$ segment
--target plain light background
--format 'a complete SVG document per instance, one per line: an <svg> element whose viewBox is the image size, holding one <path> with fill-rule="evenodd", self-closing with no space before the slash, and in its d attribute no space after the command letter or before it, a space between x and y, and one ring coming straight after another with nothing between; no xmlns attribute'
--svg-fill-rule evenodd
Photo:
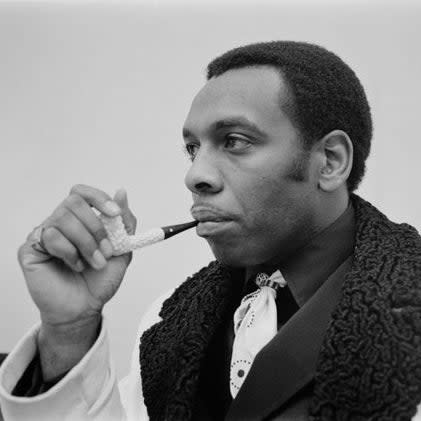
<svg viewBox="0 0 421 421"><path fill-rule="evenodd" d="M143 228L189 221L190 195L182 182L189 163L182 151L181 128L193 97L203 84L206 65L211 59L230 48L251 42L279 39L303 40L318 43L339 54L357 73L366 89L372 107L375 131L367 175L358 192L396 221L405 221L421 229L421 202L419 195L421 64L419 45L421 37L421 7L414 2L289 2L233 1L227 2L122 2L112 1L0 2L0 124L1 236L0 351L9 351L28 328L38 321L38 314L27 292L16 258L16 250L34 226L38 225L65 197L73 184L82 183L96 186L111 194L121 186L127 189L131 205ZM166 290L178 284L212 258L206 243L190 231L163 243L137 253L120 290L106 308L115 362L120 376L127 370L139 318L151 301Z"/></svg>

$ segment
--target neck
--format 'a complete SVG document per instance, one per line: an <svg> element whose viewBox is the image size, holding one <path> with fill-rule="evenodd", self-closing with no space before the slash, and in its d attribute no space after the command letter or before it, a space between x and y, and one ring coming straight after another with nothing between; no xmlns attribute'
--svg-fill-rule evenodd
<svg viewBox="0 0 421 421"><path fill-rule="evenodd" d="M318 229L316 235L325 229L333 223L344 213L347 208L349 204L349 194L345 187L343 190L336 191L328 194L324 193L320 200L320 204L317 219L317 225Z"/></svg>

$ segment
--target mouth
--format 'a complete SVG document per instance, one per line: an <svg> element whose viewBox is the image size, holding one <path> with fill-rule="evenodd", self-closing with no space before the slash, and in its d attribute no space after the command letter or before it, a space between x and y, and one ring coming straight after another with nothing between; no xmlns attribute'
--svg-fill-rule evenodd
<svg viewBox="0 0 421 421"><path fill-rule="evenodd" d="M196 231L199 236L206 237L219 234L227 229L229 224L232 222L232 218L218 209L211 207L200 206L194 205L191 210L191 213L194 219L198 221L199 223L196 228Z"/></svg>

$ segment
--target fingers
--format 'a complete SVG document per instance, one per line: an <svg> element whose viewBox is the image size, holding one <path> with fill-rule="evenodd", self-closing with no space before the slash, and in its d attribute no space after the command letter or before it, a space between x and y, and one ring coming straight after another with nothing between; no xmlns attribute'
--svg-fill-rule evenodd
<svg viewBox="0 0 421 421"><path fill-rule="evenodd" d="M85 200L79 194L72 194L67 197L63 203L63 206L71 212L78 218L93 237L98 245L104 257L108 259L112 256L113 250L112 246L107 237L107 234L103 224Z"/></svg>
<svg viewBox="0 0 421 421"><path fill-rule="evenodd" d="M63 259L66 263L71 262L70 267L74 268L76 263L75 250L79 258L80 255L94 269L99 270L105 267L107 263L98 243L91 233L92 228L88 229L78 217L70 210L61 205L52 215L48 220L42 234L42 239L45 249L52 255ZM88 212L93 212L90 208Z"/></svg>
<svg viewBox="0 0 421 421"><path fill-rule="evenodd" d="M64 261L69 267L78 272L84 271L85 266L82 260L80 259L78 251L74 245L57 229L54 227L50 227L45 230L46 231L43 235L47 243L45 246L47 250L51 255L56 257Z"/></svg>
<svg viewBox="0 0 421 421"><path fill-rule="evenodd" d="M78 184L73 186L68 197L63 203L84 225L97 242L99 249L103 256L107 259L112 257L113 249L102 223L96 214L92 211L91 207L108 216L115 216L121 214L121 209L115 201L106 193L96 188L86 185ZM101 259L97 253L97 264Z"/></svg>
<svg viewBox="0 0 421 421"><path fill-rule="evenodd" d="M99 270L105 267L108 259L112 257L113 249L102 222L93 208L102 213L109 216L119 215L122 211L118 204L106 193L93 187L84 185L74 185L71 190L69 195L57 208L44 224L45 228L42 233L42 243L51 255L61 259L74 270L81 271L83 260L89 264L93 269Z"/></svg>
<svg viewBox="0 0 421 421"><path fill-rule="evenodd" d="M72 188L68 197L62 202L45 222L41 240L43 245L50 255L61 259L72 269L80 272L85 269L86 263L94 269L99 270L105 267L108 259L112 257L113 248L107 236L103 223L94 209L108 216L116 216L121 214L126 229L129 234L134 234L136 227L136 219L128 206L127 193L122 189L116 192L114 199L104 192L96 188L84 185L77 185Z"/></svg>
<svg viewBox="0 0 421 421"><path fill-rule="evenodd" d="M104 192L100 190L93 187L79 184L72 187L69 195L77 195L81 197L91 206L95 208L100 212L108 216L116 216L120 214L121 210L117 204L113 201L111 197Z"/></svg>
<svg viewBox="0 0 421 421"><path fill-rule="evenodd" d="M128 234L132 235L136 232L137 220L136 218L130 209L128 204L127 193L124 189L119 189L114 196L114 201L120 206L122 219Z"/></svg>

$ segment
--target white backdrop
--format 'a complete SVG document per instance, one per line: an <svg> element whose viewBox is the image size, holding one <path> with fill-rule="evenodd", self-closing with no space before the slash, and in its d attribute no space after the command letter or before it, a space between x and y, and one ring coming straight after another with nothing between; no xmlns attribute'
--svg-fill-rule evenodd
<svg viewBox="0 0 421 421"><path fill-rule="evenodd" d="M421 7L414 2L304 2L232 1L207 3L87 1L71 2L0 2L0 124L1 236L0 351L9 351L26 330L37 321L38 316L26 290L16 259L16 250L29 231L46 217L76 183L92 184L112 194L119 186L127 189L132 207L144 228L189 221L190 196L182 181L189 164L181 149L181 127L193 97L204 81L204 70L208 61L230 48L251 42L279 39L303 40L318 43L336 52L355 69L366 89L373 111L375 133L367 175L359 192L395 220L408 222L421 229L421 202L419 195L421 141L419 131L421 88L419 42L421 38ZM151 300L208 262L212 257L205 242L190 231L175 238L138 253L119 292L106 309L110 325L112 345L119 376L126 371L139 317Z"/></svg>

